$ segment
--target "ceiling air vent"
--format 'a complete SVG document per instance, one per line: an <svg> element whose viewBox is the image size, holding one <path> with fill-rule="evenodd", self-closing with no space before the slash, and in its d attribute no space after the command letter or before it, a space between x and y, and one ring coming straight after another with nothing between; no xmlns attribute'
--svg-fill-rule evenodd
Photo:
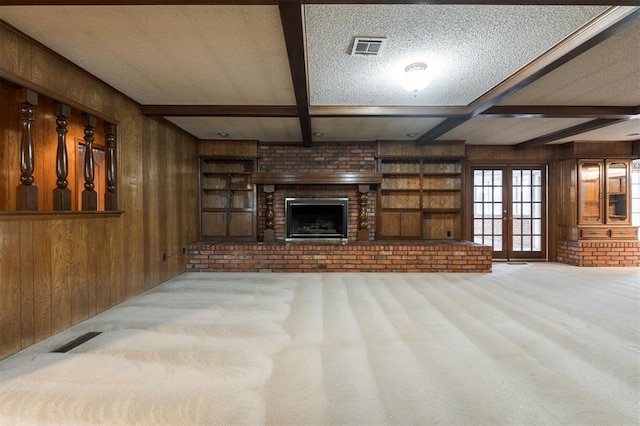
<svg viewBox="0 0 640 426"><path fill-rule="evenodd" d="M355 37L352 46L351 55L357 55L374 56L379 54L382 45L386 38L382 37Z"/></svg>

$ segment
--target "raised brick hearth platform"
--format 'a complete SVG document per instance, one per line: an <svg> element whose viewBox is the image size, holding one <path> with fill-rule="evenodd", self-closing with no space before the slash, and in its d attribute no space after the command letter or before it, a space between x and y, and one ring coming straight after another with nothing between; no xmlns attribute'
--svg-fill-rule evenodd
<svg viewBox="0 0 640 426"><path fill-rule="evenodd" d="M558 245L558 262L576 266L593 267L640 267L640 241L619 241L615 242L605 241L560 241Z"/></svg>
<svg viewBox="0 0 640 426"><path fill-rule="evenodd" d="M395 242L351 242L344 244L333 242L278 242L274 243L202 242L189 245L186 251L188 272L217 272L491 272L492 256L491 247L478 245L470 242L449 240L427 241Z"/></svg>

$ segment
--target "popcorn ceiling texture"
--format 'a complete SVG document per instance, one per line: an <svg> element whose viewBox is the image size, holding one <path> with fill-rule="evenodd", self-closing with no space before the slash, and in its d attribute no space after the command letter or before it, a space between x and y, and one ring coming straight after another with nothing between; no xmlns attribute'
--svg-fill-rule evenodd
<svg viewBox="0 0 640 426"><path fill-rule="evenodd" d="M306 5L305 10L311 105L467 105L525 65L558 43L606 8L599 6L551 6L427 5ZM427 90L412 94L401 89L396 77L407 64L418 60L427 63L433 73L433 79ZM353 36L379 36L388 38L379 55L370 57L350 56L348 53ZM336 70L340 70L340 78L336 78Z"/></svg>

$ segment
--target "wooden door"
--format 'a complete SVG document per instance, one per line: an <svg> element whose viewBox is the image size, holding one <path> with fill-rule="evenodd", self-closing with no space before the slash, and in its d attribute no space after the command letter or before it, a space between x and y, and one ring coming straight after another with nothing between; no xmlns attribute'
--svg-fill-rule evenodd
<svg viewBox="0 0 640 426"><path fill-rule="evenodd" d="M492 246L494 259L546 259L546 166L518 166L472 167L472 226L474 242Z"/></svg>

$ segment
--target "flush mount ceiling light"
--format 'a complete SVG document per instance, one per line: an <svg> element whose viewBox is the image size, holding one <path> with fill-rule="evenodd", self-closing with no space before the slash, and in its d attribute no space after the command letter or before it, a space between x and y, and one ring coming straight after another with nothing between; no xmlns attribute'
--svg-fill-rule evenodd
<svg viewBox="0 0 640 426"><path fill-rule="evenodd" d="M408 65L404 68L404 72L401 78L401 86L406 90L410 92L416 92L426 87L430 81L430 77L428 73L426 64L422 62L415 62Z"/></svg>
<svg viewBox="0 0 640 426"><path fill-rule="evenodd" d="M219 132L218 135L221 137L225 138L229 136L231 134L223 132Z"/></svg>

